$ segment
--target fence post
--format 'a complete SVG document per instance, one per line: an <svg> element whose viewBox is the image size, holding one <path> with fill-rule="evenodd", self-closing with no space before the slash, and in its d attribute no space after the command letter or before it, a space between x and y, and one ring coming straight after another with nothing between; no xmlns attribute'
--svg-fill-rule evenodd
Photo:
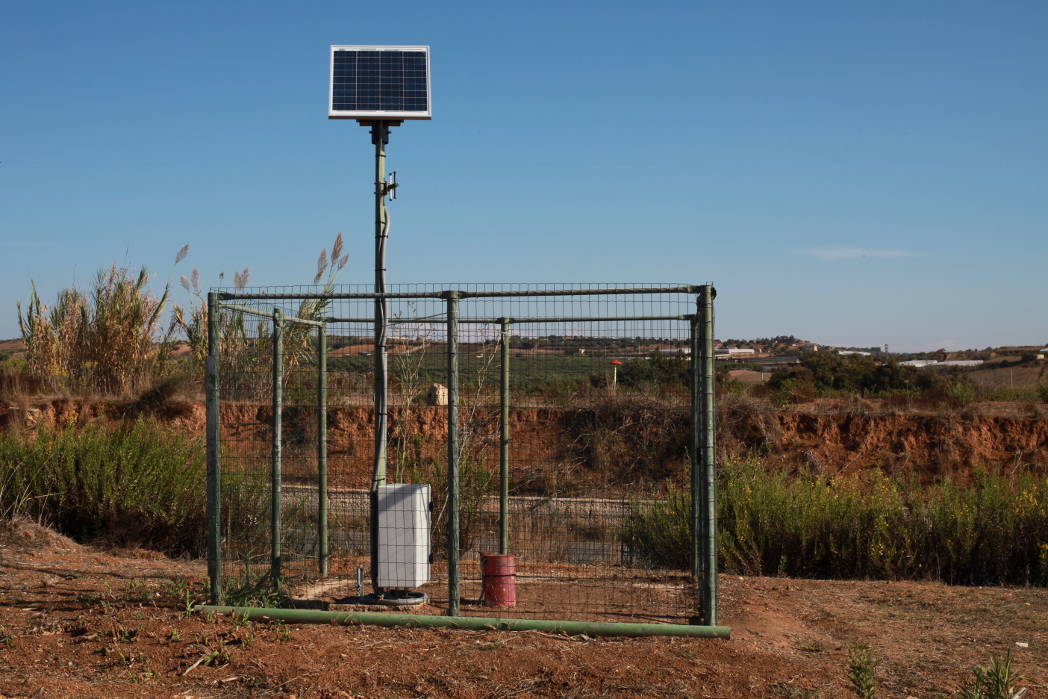
<svg viewBox="0 0 1048 699"><path fill-rule="evenodd" d="M318 371L317 382L317 432L318 496L318 567L320 576L328 576L329 545L328 536L328 476L327 453L327 346L326 325L322 324L317 329L318 354L317 363Z"/></svg>
<svg viewBox="0 0 1048 699"><path fill-rule="evenodd" d="M448 291L445 296L447 303L447 357L448 391L448 426L447 449L448 466L447 479L448 502L447 545L448 567L448 616L460 616L459 553L459 490L458 417L459 385L458 364L458 309L459 291Z"/></svg>
<svg viewBox="0 0 1048 699"><path fill-rule="evenodd" d="M271 474L271 573L273 586L279 593L281 572L281 480L282 436L282 406L283 358L283 311L276 307L273 312L272 400L273 416L272 439Z"/></svg>
<svg viewBox="0 0 1048 699"><path fill-rule="evenodd" d="M713 299L715 294L712 285L707 284L702 287L700 299L700 345L702 373L701 414L701 451L702 471L701 488L702 510L702 545L704 577L702 583L702 603L704 622L708 625L716 625L718 618L717 516L715 458L715 373L713 343L714 327Z"/></svg>
<svg viewBox="0 0 1048 699"><path fill-rule="evenodd" d="M500 511L499 530L500 554L509 554L509 530L508 526L509 508L509 453L510 433L509 429L510 355L510 320L506 318L501 318L501 364L500 405L501 409L500 426L501 430L500 439Z"/></svg>
<svg viewBox="0 0 1048 699"><path fill-rule="evenodd" d="M212 604L221 604L222 592L220 509L221 486L220 447L219 339L218 330L219 301L217 292L209 292L207 300L207 330L208 352L206 360L205 392L206 408L207 516L208 572L210 583L210 600Z"/></svg>
<svg viewBox="0 0 1048 699"><path fill-rule="evenodd" d="M702 396L701 392L703 368L701 358L700 330L702 309L702 299L701 294L696 297L696 312L690 322L690 362L691 366L690 379L691 408L690 413L690 506L691 566L692 574L696 581L702 581L704 573L704 556L702 514L701 484L702 466L701 454L702 440ZM700 605L704 604L700 594Z"/></svg>

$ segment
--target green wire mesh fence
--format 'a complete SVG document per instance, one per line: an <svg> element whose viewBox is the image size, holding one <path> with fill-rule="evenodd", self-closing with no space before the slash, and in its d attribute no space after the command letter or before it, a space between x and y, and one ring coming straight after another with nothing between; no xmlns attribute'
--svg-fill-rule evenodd
<svg viewBox="0 0 1048 699"><path fill-rule="evenodd" d="M209 563L213 603L343 608L380 603L372 588L409 588L425 594L424 603L396 607L410 613L611 621L716 624L715 500L713 470L712 287L675 285L463 285L395 285L386 295L388 379L384 491L374 489L376 439L375 295L362 286L219 289L209 296ZM512 574L512 583L486 586L482 554L510 554L514 569L488 570L488 576Z"/></svg>

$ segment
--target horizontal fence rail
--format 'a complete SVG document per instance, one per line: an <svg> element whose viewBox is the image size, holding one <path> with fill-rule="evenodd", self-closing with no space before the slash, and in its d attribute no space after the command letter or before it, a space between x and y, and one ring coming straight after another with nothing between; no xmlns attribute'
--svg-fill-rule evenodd
<svg viewBox="0 0 1048 699"><path fill-rule="evenodd" d="M438 291L423 291L378 293L366 291L341 291L341 286L333 287L331 291L291 292L273 292L221 289L217 290L220 300L306 300L329 299L360 300L389 299L393 300L416 299L444 299L451 293L458 294L460 299L475 298L548 297L571 296L600 296L673 293L698 294L704 285L685 285L681 286L647 287L591 287L548 289L490 290L471 290L454 288Z"/></svg>

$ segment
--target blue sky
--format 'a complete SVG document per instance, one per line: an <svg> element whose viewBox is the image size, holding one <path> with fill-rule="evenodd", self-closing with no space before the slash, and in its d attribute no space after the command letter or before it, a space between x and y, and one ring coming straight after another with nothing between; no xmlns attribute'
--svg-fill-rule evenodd
<svg viewBox="0 0 1048 699"><path fill-rule="evenodd" d="M367 131L353 123L326 119L327 50L331 43L431 45L434 119L393 130L389 157L403 187L393 207L389 265L392 282L451 281L714 282L719 288L718 337L790 334L838 345L890 345L894 351L1048 342L1048 4L1042 1L668 2L387 3L335 2L38 2L5 4L0 41L0 337L17 336L15 306L35 279L45 298L111 264L148 266L157 286L196 265L206 283L248 266L252 285L309 283L318 251L343 231L351 258L342 281L368 281L373 266L372 153ZM173 270L174 253L188 242L190 258Z"/></svg>

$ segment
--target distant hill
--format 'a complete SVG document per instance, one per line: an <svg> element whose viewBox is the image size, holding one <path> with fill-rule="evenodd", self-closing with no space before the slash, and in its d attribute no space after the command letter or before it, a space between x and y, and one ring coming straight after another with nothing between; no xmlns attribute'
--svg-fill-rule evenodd
<svg viewBox="0 0 1048 699"><path fill-rule="evenodd" d="M16 355L24 352L26 348L24 343L21 339L17 339L0 340L0 355Z"/></svg>

